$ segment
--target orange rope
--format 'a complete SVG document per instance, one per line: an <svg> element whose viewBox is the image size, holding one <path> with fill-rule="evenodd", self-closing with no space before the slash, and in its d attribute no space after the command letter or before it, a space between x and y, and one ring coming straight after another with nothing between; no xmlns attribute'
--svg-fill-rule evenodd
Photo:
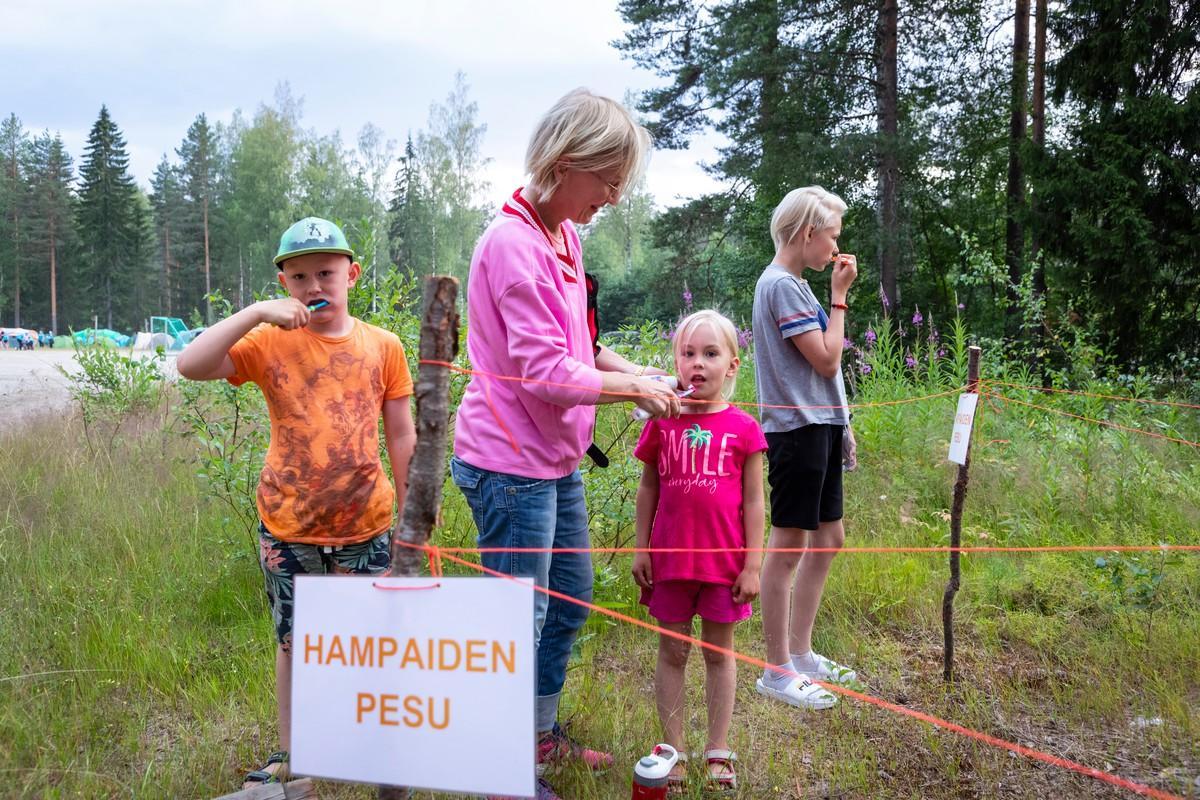
<svg viewBox="0 0 1200 800"><path fill-rule="evenodd" d="M742 548L682 547L660 548L616 547L564 548L552 547L508 548L488 547L484 548L450 547L436 548L443 553L473 553L490 554L513 553L592 553L615 554L650 553L667 554L696 553L784 553L801 554L805 553L888 554L947 554L955 552L963 554L1035 553L1050 552L1200 552L1200 545L1176 544L1152 545L1060 545L1038 546L959 546L892 547L888 546L842 548L832 547L792 548L780 547Z"/></svg>
<svg viewBox="0 0 1200 800"><path fill-rule="evenodd" d="M834 684L817 681L828 690L900 714L1025 757L1072 771L1139 794L1165 800L1184 800L1183 798L1107 772L986 734L946 720ZM748 664L767 670L782 671L781 667L771 665L760 659L667 629L559 592L451 555L444 555L448 560L470 567L491 576L518 582L546 595L584 607L590 610L633 625L728 656ZM404 543L405 546L438 550L442 548Z"/></svg>
<svg viewBox="0 0 1200 800"><path fill-rule="evenodd" d="M1200 405L1169 401L1144 398L1126 397L1114 395L1091 393L1081 391L1008 383L989 379L988 383L1011 388L1043 392L1067 394L1079 396L1156 405L1193 409L1200 409Z"/></svg>
<svg viewBox="0 0 1200 800"><path fill-rule="evenodd" d="M751 408L767 408L789 410L842 409L853 409L900 405L957 394L964 390L960 387L942 392L918 397L858 404L838 405L805 405L801 406L762 404L755 402L716 400L684 399L683 403L696 405L707 404L733 405ZM493 378L497 380L535 384L563 388L595 391L594 387L524 377L503 375L480 370L467 369L445 361L421 359L419 364L443 367L460 374ZM656 395L638 392L603 392L608 395L628 398L655 397Z"/></svg>
<svg viewBox="0 0 1200 800"><path fill-rule="evenodd" d="M1075 414L1068 412L992 393L987 393L988 397L993 397L1001 401L1013 403L1045 411L1116 429L1140 434L1194 447L1200 448L1200 442L1191 441L1137 428L1122 425L1104 420L1100 420Z"/></svg>

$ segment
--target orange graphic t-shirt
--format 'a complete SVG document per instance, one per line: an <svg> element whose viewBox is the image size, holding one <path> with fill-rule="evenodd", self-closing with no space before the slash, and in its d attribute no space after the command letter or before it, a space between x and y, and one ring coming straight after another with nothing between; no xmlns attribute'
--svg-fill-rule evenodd
<svg viewBox="0 0 1200 800"><path fill-rule="evenodd" d="M411 395L414 388L402 345L397 335L355 319L352 331L344 337L329 338L302 328L288 331L268 324L258 325L234 345L229 354L237 372L227 380L236 386L249 381L258 384L265 397L271 422L270 443L257 491L257 508L267 530L277 539L319 545L345 545L367 540L392 526L395 495L379 456L379 421L384 401Z"/></svg>

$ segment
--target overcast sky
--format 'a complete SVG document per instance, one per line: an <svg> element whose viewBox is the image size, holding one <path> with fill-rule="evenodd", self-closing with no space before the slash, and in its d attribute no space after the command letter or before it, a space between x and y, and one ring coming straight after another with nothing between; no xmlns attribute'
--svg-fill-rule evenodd
<svg viewBox="0 0 1200 800"><path fill-rule="evenodd" d="M172 155L197 114L204 111L211 121L229 122L236 108L251 116L262 102L272 102L276 85L288 80L294 96L303 98L303 125L324 135L340 129L344 145L353 146L364 123L373 122L401 147L406 134L427 127L429 105L445 98L459 69L463 71L487 129L483 145L494 202L522 180L524 148L536 118L566 91L580 85L619 99L629 90L642 90L660 81L623 58L609 43L623 35L614 0L520 0L508 3L479 0L342 0L338 2L255 0L0 0L0 114L15 113L30 132L60 131L78 166L89 129L105 103L128 142L132 171L144 189L164 152ZM688 151L656 151L648 172L649 188L660 204L670 205L717 187L698 165L713 158L717 137L711 135Z"/></svg>

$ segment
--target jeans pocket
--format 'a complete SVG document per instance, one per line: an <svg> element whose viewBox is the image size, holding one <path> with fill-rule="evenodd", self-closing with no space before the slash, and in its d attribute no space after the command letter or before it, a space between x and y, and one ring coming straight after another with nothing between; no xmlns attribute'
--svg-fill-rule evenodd
<svg viewBox="0 0 1200 800"><path fill-rule="evenodd" d="M464 490L472 490L477 489L483 477L483 473L455 457L451 457L450 466L451 477L455 485Z"/></svg>

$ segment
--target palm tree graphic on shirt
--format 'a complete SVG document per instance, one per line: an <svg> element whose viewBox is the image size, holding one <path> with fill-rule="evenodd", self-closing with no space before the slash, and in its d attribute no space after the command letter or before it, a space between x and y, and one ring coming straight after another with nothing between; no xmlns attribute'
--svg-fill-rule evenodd
<svg viewBox="0 0 1200 800"><path fill-rule="evenodd" d="M712 439L712 432L702 428L699 423L695 423L690 428L686 429L684 435L686 440L694 450L703 445L708 444Z"/></svg>

